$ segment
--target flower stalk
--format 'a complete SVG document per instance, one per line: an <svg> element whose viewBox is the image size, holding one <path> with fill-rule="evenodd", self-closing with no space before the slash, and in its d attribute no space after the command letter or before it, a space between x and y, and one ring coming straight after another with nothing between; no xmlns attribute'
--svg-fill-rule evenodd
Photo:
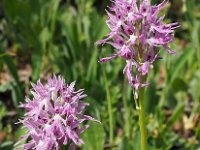
<svg viewBox="0 0 200 150"><path fill-rule="evenodd" d="M141 150L147 150L147 138L146 123L145 112L144 97L144 90L146 89L142 88L139 91L139 95L137 99L135 98L134 97L135 103L135 105L138 112L139 121L140 135L140 142ZM141 80L144 82L146 79L146 77L142 77L144 78L141 77ZM134 95L134 90L133 93Z"/></svg>
<svg viewBox="0 0 200 150"><path fill-rule="evenodd" d="M139 106L140 108L138 109L139 117L140 135L141 146L141 150L147 150L147 140L146 125L145 127L146 122L145 115L144 100L144 88L141 88L139 94Z"/></svg>

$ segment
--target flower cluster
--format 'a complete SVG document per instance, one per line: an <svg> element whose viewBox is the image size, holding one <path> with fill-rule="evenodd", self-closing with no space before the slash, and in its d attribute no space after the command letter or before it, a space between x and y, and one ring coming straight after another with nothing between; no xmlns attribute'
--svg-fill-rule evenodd
<svg viewBox="0 0 200 150"><path fill-rule="evenodd" d="M16 145L25 140L29 140L27 144L22 145L25 150L31 149L42 150L48 150L53 149L58 150L62 145L66 145L71 143L70 148L75 147L75 145L79 145L83 144L83 142L79 135L90 126L86 125L81 127L80 125L83 121L87 120L91 120L96 121L92 117L85 115L82 113L85 107L90 104L79 101L87 96L84 93L83 89L77 90L76 92L74 88L75 82L73 82L69 85L66 85L65 80L60 76L58 77L54 76L53 78L49 78L46 85L43 85L39 80L36 84L32 84L33 89L31 92L33 96L32 100L26 97L26 103L19 105L27 110L24 118L18 121L23 124L28 131L20 140Z"/></svg>
<svg viewBox="0 0 200 150"><path fill-rule="evenodd" d="M174 23L166 24L163 22L164 16L158 17L160 11L168 2L168 0L164 0L163 2L158 5L151 6L150 0L140 0L140 4L137 3L137 0L113 0L113 5L107 10L108 18L106 22L108 26L111 31L104 40L97 41L97 45L106 43L112 45L117 51L116 53L108 57L100 59L99 62L105 62L118 57L121 57L126 60L126 65L124 69L124 72L127 76L130 86L135 89L135 97L138 98L138 88L149 85L146 83L141 83L141 76L146 76L149 70L152 66L152 63L160 58L159 55L159 47L163 47L168 53L172 54L176 53L168 47L168 43L173 42L174 33L174 29L178 27L178 23ZM133 67L135 67L135 73L137 74L133 75Z"/></svg>

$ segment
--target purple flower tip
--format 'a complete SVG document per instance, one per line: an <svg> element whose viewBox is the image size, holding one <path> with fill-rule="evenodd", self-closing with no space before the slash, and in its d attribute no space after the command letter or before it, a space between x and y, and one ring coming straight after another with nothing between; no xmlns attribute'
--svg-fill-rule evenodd
<svg viewBox="0 0 200 150"><path fill-rule="evenodd" d="M26 135L22 136L19 142L15 144L15 146L25 140L28 140L28 143L21 145L26 150L30 149L43 150L49 150L53 149L58 150L62 145L71 144L70 148L75 146L83 144L83 140L80 138L80 134L86 130L89 126L87 125L83 126L79 125L86 120L98 121L91 117L83 114L84 108L90 104L84 102L80 100L87 96L82 89L75 91L75 82L73 82L69 85L66 84L64 79L60 76L55 76L55 74L53 78L49 78L46 84L44 86L39 80L36 85L32 83L33 88L31 91L33 98L30 99L26 96L26 103L19 106L27 110L23 119L18 121L23 124L27 131Z"/></svg>

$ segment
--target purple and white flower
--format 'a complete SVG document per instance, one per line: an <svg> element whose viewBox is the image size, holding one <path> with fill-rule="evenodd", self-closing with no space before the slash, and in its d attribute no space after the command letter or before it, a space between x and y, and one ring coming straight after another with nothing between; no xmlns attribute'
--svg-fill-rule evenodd
<svg viewBox="0 0 200 150"><path fill-rule="evenodd" d="M115 58L120 57L126 60L127 64L124 69L124 72L128 78L131 87L135 89L135 95L137 99L138 92L137 94L138 88L143 87L147 85L146 83L141 83L140 76L146 76L152 66L154 61L158 60L160 58L159 53L159 47L163 47L170 55L176 53L170 49L168 45L170 43L173 41L174 33L174 29L178 27L178 23L174 23L166 24L163 22L164 16L159 17L158 15L161 10L165 7L169 0L165 0L161 3L157 5L151 5L150 0L140 0L139 4L136 0L113 0L113 5L106 10L108 17L106 22L110 30L110 32L105 39L97 41L96 44L100 45L106 44L110 44L116 49L116 53L108 57L100 59L99 62L104 62L109 61ZM133 76L133 66L135 69L136 74Z"/></svg>
<svg viewBox="0 0 200 150"><path fill-rule="evenodd" d="M25 114L24 118L19 120L19 123L23 123L23 127L27 129L27 133L23 136L22 136L20 140L16 145L18 145L23 141L28 140L26 144L20 145L26 150L32 149L39 150L49 150L53 149L58 150L61 146L69 144L72 149L75 145L79 146L85 142L80 138L80 134L86 130L90 126L88 125L80 126L81 123L87 120L98 121L89 116L83 114L85 107L89 105L81 100L87 96L82 89L75 91L75 82L73 82L69 85L66 84L64 79L60 76L55 76L55 74L53 78L49 78L46 84L44 86L39 80L36 84L32 84L33 89L31 91L33 98L26 97L26 103L19 105L27 111Z"/></svg>

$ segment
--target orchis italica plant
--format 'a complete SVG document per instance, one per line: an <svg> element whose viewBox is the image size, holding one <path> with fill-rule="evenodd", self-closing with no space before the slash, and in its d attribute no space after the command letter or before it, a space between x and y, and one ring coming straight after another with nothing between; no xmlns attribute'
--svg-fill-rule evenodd
<svg viewBox="0 0 200 150"><path fill-rule="evenodd" d="M134 96L137 101L139 95L143 94L143 88L139 94L139 90L143 87L148 86L148 84L145 80L146 76L153 65L154 61L160 59L159 52L159 47L163 47L170 55L176 53L170 49L168 45L170 43L173 41L174 33L174 29L178 27L178 23L174 23L166 24L163 22L164 16L159 17L158 15L161 9L165 7L169 0L165 0L161 3L157 5L152 6L149 0L113 0L113 5L107 9L108 18L106 22L110 30L110 32L105 39L96 42L98 45L106 43L112 45L116 49L116 53L108 57L100 59L99 62L105 62L111 60L115 58L120 57L126 60L126 65L124 68L123 72L127 77L130 85L135 91ZM140 96L140 101L139 99L140 107L136 102L136 106L140 109L140 127L144 129L144 116L142 100L143 96ZM141 145L143 149L146 149L146 145L145 141ZM146 136L145 131L141 131L143 135L142 136ZM147 138L143 137L141 138Z"/></svg>
<svg viewBox="0 0 200 150"><path fill-rule="evenodd" d="M174 54L175 52L171 50L168 46L169 43L173 41L174 33L174 29L178 27L177 23L166 24L163 22L164 16L157 18L160 11L168 2L168 0L164 0L160 5L151 6L150 0L141 0L139 5L136 0L113 0L114 4L111 6L107 12L108 16L108 20L106 22L108 26L111 31L110 32L105 39L96 42L98 45L107 43L113 46L117 50L116 53L108 57L100 59L99 62L105 62L115 58L120 57L126 60L126 65L123 72L125 73L128 78L129 83L131 87L135 89L135 98L138 99L138 92L139 88L149 85L146 83L142 83L141 76L146 76L152 66L153 62L160 58L159 53L159 47L163 47L169 54ZM135 72L136 72L134 77L133 73L133 67L136 67Z"/></svg>
<svg viewBox="0 0 200 150"><path fill-rule="evenodd" d="M89 116L83 114L85 107L89 105L81 100L87 96L82 89L75 91L74 87L76 82L73 82L69 85L66 84L64 79L60 76L51 78L48 78L47 84L43 85L39 80L36 84L32 84L33 90L31 90L32 98L26 97L26 103L19 106L28 110L25 114L24 118L18 121L23 124L27 131L26 135L22 136L20 140L16 145L25 140L28 140L28 143L21 145L26 150L32 149L41 150L50 150L54 149L56 150L60 149L64 145L70 144L69 149L75 149L75 145L79 146L85 142L80 138L80 134L86 130L90 126L88 125L81 126L80 124L84 121L87 120L97 121Z"/></svg>

